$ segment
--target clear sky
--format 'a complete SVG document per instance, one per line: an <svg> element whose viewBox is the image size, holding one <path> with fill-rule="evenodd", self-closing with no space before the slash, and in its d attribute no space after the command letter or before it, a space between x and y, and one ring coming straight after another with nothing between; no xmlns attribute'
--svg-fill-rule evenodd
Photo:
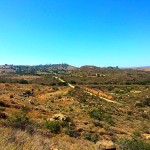
<svg viewBox="0 0 150 150"><path fill-rule="evenodd" d="M0 0L0 64L17 64L34 65L43 64L62 63L66 63L77 66L87 65L108 66L130 67L137 66L145 66L150 65L150 0Z"/></svg>

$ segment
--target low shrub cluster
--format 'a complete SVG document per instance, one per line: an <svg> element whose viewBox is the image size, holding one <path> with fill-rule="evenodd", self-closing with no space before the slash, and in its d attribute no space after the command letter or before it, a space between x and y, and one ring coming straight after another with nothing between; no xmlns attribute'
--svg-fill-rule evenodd
<svg viewBox="0 0 150 150"><path fill-rule="evenodd" d="M16 112L13 116L9 117L8 118L6 121L6 125L10 126L14 128L18 128L22 130L26 130L30 132L31 134L34 130L35 125L33 121L30 120L27 116L27 114L29 110L28 108L23 108L21 112L17 113Z"/></svg>
<svg viewBox="0 0 150 150"><path fill-rule="evenodd" d="M45 127L51 131L51 132L57 134L58 132L59 134L61 130L61 126L59 122L58 121L54 121L50 122L46 121L45 123Z"/></svg>
<svg viewBox="0 0 150 150"><path fill-rule="evenodd" d="M116 142L119 146L121 150L150 150L150 144L146 143L143 141L141 141L133 139L118 139L120 140L116 140L118 141Z"/></svg>
<svg viewBox="0 0 150 150"><path fill-rule="evenodd" d="M96 133L84 133L84 139L91 141L96 143L99 139L99 135Z"/></svg>
<svg viewBox="0 0 150 150"><path fill-rule="evenodd" d="M97 120L102 121L106 121L107 123L111 125L115 123L114 122L111 116L104 110L100 108L95 108L97 109L93 109L93 110L89 112L90 117Z"/></svg>

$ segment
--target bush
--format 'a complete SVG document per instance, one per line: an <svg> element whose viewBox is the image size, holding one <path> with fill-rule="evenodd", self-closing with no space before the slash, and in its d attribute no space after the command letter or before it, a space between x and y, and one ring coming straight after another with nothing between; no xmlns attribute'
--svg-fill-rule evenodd
<svg viewBox="0 0 150 150"><path fill-rule="evenodd" d="M5 108L0 108L0 112L5 111Z"/></svg>
<svg viewBox="0 0 150 150"><path fill-rule="evenodd" d="M2 101L0 101L0 106L1 106L5 107L5 103Z"/></svg>
<svg viewBox="0 0 150 150"><path fill-rule="evenodd" d="M58 86L67 86L67 83L65 82L58 82Z"/></svg>
<svg viewBox="0 0 150 150"><path fill-rule="evenodd" d="M103 125L99 122L101 121L93 121L93 123L95 126L96 127L103 127Z"/></svg>
<svg viewBox="0 0 150 150"><path fill-rule="evenodd" d="M100 109L93 109L93 110L89 112L90 117L96 119L100 121L103 119L103 114L106 112L104 110Z"/></svg>
<svg viewBox="0 0 150 150"><path fill-rule="evenodd" d="M80 100L81 103L84 102L82 103L87 102L86 98L82 97L81 97Z"/></svg>
<svg viewBox="0 0 150 150"><path fill-rule="evenodd" d="M91 135L91 141L95 143L99 140L99 135L96 133L95 133Z"/></svg>
<svg viewBox="0 0 150 150"><path fill-rule="evenodd" d="M54 121L50 122L46 121L45 126L45 127L51 131L51 132L56 134L60 132L61 128L60 123L58 121Z"/></svg>
<svg viewBox="0 0 150 150"><path fill-rule="evenodd" d="M26 115L28 114L26 113L30 110L27 108L23 108L21 112L19 113L14 114L13 116L8 118L7 123L8 125L13 127L16 128L20 128L21 130L25 130L25 129L30 131L34 129L32 127L33 123L30 119L29 121L29 119Z"/></svg>
<svg viewBox="0 0 150 150"><path fill-rule="evenodd" d="M61 124L62 128L69 128L69 122L65 121L64 120Z"/></svg>
<svg viewBox="0 0 150 150"><path fill-rule="evenodd" d="M11 94L10 97L11 98L15 97Z"/></svg>
<svg viewBox="0 0 150 150"><path fill-rule="evenodd" d="M74 111L74 109L72 108L70 108L70 111Z"/></svg>
<svg viewBox="0 0 150 150"><path fill-rule="evenodd" d="M93 133L85 133L84 135L84 139L91 141L95 143L99 140L99 135L96 133L91 134Z"/></svg>
<svg viewBox="0 0 150 150"><path fill-rule="evenodd" d="M78 131L73 130L69 129L68 128L65 132L65 134L70 136L71 137L78 138L76 137L80 136L80 132Z"/></svg>
<svg viewBox="0 0 150 150"><path fill-rule="evenodd" d="M146 107L146 106L150 107L150 98L146 98L144 99L134 105L137 107Z"/></svg>
<svg viewBox="0 0 150 150"><path fill-rule="evenodd" d="M72 80L68 82L71 84L76 84L76 81Z"/></svg>
<svg viewBox="0 0 150 150"><path fill-rule="evenodd" d="M110 115L106 115L105 120L108 124L112 125L115 124L115 123Z"/></svg>
<svg viewBox="0 0 150 150"><path fill-rule="evenodd" d="M54 103L54 99L49 100L53 103Z"/></svg>
<svg viewBox="0 0 150 150"><path fill-rule="evenodd" d="M142 101L142 102L144 106L149 106L150 108L150 98L147 98Z"/></svg>
<svg viewBox="0 0 150 150"><path fill-rule="evenodd" d="M28 81L23 79L22 79L17 82L20 84L28 84Z"/></svg>
<svg viewBox="0 0 150 150"><path fill-rule="evenodd" d="M140 141L133 139L135 140L131 139L121 139L117 141L118 145L119 145L121 150L150 150L150 144L146 143L142 141Z"/></svg>

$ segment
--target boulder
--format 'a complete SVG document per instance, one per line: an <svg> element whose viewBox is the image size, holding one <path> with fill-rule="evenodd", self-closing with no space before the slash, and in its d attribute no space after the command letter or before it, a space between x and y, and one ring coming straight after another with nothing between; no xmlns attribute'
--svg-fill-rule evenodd
<svg viewBox="0 0 150 150"><path fill-rule="evenodd" d="M98 141L96 144L96 150L116 150L116 145L111 141L104 140L102 141Z"/></svg>
<svg viewBox="0 0 150 150"><path fill-rule="evenodd" d="M56 114L54 115L53 115L51 119L49 120L51 121L55 121L53 120L57 121L55 120L61 121L65 121L70 122L70 118L68 116L61 114Z"/></svg>
<svg viewBox="0 0 150 150"><path fill-rule="evenodd" d="M142 134L143 138L147 140L150 140L150 134Z"/></svg>

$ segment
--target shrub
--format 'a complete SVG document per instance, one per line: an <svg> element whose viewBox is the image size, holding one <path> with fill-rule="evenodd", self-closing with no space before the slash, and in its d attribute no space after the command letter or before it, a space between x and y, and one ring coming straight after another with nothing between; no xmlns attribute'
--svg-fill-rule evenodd
<svg viewBox="0 0 150 150"><path fill-rule="evenodd" d="M96 133L91 134L93 133L86 133L82 136L84 136L84 139L91 141L95 143L99 140L99 135Z"/></svg>
<svg viewBox="0 0 150 150"><path fill-rule="evenodd" d="M65 82L58 82L58 86L67 86L67 83Z"/></svg>
<svg viewBox="0 0 150 150"><path fill-rule="evenodd" d="M74 109L72 108L70 108L70 111L74 111Z"/></svg>
<svg viewBox="0 0 150 150"><path fill-rule="evenodd" d="M71 137L78 138L76 137L80 136L80 132L78 131L73 130L69 129L68 128L65 132L65 134L70 136Z"/></svg>
<svg viewBox="0 0 150 150"><path fill-rule="evenodd" d="M140 137L141 135L142 134L138 131L134 131L133 134L134 137Z"/></svg>
<svg viewBox="0 0 150 150"><path fill-rule="evenodd" d="M87 102L87 100L83 97L81 97L80 100L81 104L83 102Z"/></svg>
<svg viewBox="0 0 150 150"><path fill-rule="evenodd" d="M105 120L108 124L112 125L115 124L115 123L110 115L106 115Z"/></svg>
<svg viewBox="0 0 150 150"><path fill-rule="evenodd" d="M71 84L76 84L76 81L72 80L68 82Z"/></svg>
<svg viewBox="0 0 150 150"><path fill-rule="evenodd" d="M45 123L45 127L51 131L51 132L56 134L60 132L61 128L60 123L58 121L54 121L50 122L46 121Z"/></svg>
<svg viewBox="0 0 150 150"><path fill-rule="evenodd" d="M0 108L0 112L5 111L5 108Z"/></svg>
<svg viewBox="0 0 150 150"><path fill-rule="evenodd" d="M69 122L65 121L64 120L61 124L62 128L69 128Z"/></svg>
<svg viewBox="0 0 150 150"><path fill-rule="evenodd" d="M91 141L95 143L99 140L99 135L96 133L95 133L91 135Z"/></svg>
<svg viewBox="0 0 150 150"><path fill-rule="evenodd" d="M144 99L134 105L137 107L146 107L146 106L150 107L150 98L146 98Z"/></svg>
<svg viewBox="0 0 150 150"><path fill-rule="evenodd" d="M22 79L17 82L20 84L28 84L28 81L23 79Z"/></svg>
<svg viewBox="0 0 150 150"><path fill-rule="evenodd" d="M49 100L53 103L54 103L54 99Z"/></svg>
<svg viewBox="0 0 150 150"><path fill-rule="evenodd" d="M91 140L91 133L84 133L84 139L89 140Z"/></svg>
<svg viewBox="0 0 150 150"><path fill-rule="evenodd" d="M103 127L103 125L99 122L101 121L93 121L93 123L95 126L96 127Z"/></svg>
<svg viewBox="0 0 150 150"><path fill-rule="evenodd" d="M11 94L10 97L11 98L15 97Z"/></svg>
<svg viewBox="0 0 150 150"><path fill-rule="evenodd" d="M1 106L5 107L5 103L2 101L0 101L0 106Z"/></svg>
<svg viewBox="0 0 150 150"><path fill-rule="evenodd" d="M103 113L104 115L105 111L101 109L93 109L93 110L89 112L90 117L101 121L103 117Z"/></svg>
<svg viewBox="0 0 150 150"><path fill-rule="evenodd" d="M118 145L119 145L121 150L150 150L150 144L146 143L142 141L140 141L133 139L121 139L117 141Z"/></svg>
<svg viewBox="0 0 150 150"><path fill-rule="evenodd" d="M142 102L144 106L149 106L150 108L150 98L147 98L142 101Z"/></svg>
<svg viewBox="0 0 150 150"><path fill-rule="evenodd" d="M13 116L8 118L7 123L8 125L13 127L16 128L20 128L21 130L25 130L25 129L29 131L32 131L33 129L33 122L26 116L28 111L29 111L28 108L23 108L21 112L19 113L14 114Z"/></svg>

